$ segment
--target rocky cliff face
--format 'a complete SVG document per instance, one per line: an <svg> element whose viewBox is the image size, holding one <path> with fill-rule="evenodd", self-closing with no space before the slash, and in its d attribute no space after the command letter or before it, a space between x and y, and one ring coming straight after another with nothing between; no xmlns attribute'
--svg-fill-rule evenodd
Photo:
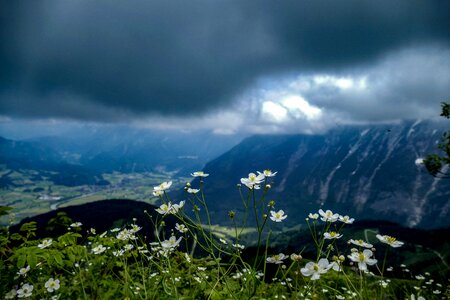
<svg viewBox="0 0 450 300"><path fill-rule="evenodd" d="M418 160L427 154L435 152L436 145L446 128L447 123L438 123L417 121L393 125L346 127L333 130L324 135L256 136L248 138L228 152L205 166L205 172L212 174L205 181L206 197L213 213L213 222L226 223L228 211L240 208L242 202L235 187L241 177L245 177L249 172L262 171L267 168L278 172L268 197L275 200L277 204L276 208L285 210L289 216L287 220L290 225L302 223L309 212L317 211L321 207L362 219L375 219L395 221L410 227L435 227L450 226L449 214L450 204L450 179L437 179L428 174ZM199 183L194 181L193 186Z"/></svg>

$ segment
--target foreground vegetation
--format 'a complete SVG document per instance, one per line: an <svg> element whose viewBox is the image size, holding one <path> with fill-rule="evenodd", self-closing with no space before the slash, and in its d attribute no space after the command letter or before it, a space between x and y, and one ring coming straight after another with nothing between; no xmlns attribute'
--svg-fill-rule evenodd
<svg viewBox="0 0 450 300"><path fill-rule="evenodd" d="M153 223L156 239L151 241L139 234L142 230L138 220L122 228L113 228L104 232L96 232L95 228L84 228L81 223L67 219L59 220L67 229L66 233L58 237L35 239L36 226L33 222L22 225L20 233L10 233L7 227L2 228L0 244L0 295L6 299L24 298L43 299L447 299L450 295L449 281L443 276L432 277L429 273L412 274L406 265L393 266L386 264L388 256L395 256L405 244L391 236L378 234L374 240L351 240L343 235L344 226L352 226L354 218L322 209L305 216L315 250L315 255L304 257L303 249L297 249L292 253L271 253L271 240L278 225L291 216L283 210L283 204L266 198L266 193L273 187L272 179L277 173L266 170L241 179L238 189L244 209L242 216L231 210L228 215L233 226L233 235L214 236L207 203L202 193L209 175L197 171L191 175L200 178L199 187L185 186L187 200L176 203L169 199L167 192L172 186L172 182L163 182L153 188L153 195L161 200L156 218L147 212ZM245 255L247 246L242 243L242 236L254 233L256 242L252 255ZM169 228L164 219L171 214L179 220L173 228ZM395 269L402 269L403 278L392 278L388 275ZM336 241L348 239L348 247L342 249ZM8 209L3 207L1 213L7 213ZM255 223L254 230L247 229Z"/></svg>

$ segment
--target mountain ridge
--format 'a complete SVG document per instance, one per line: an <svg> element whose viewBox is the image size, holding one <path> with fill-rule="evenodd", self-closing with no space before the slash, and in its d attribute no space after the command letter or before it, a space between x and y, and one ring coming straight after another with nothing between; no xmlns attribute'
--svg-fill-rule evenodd
<svg viewBox="0 0 450 300"><path fill-rule="evenodd" d="M205 180L205 194L211 206L212 216L218 223L227 223L226 211L235 210L242 206L239 193L235 191L235 185L250 172L262 171L267 168L278 172L267 197L277 202L276 208L285 210L290 217L287 222L291 225L298 223L295 219L304 217L322 207L363 219L380 218L384 220L391 220L410 227L432 228L449 226L450 222L447 217L450 206L450 181L433 178L416 160L435 151L435 145L445 128L444 122L415 121L402 123L397 125L351 126L335 129L323 135L288 135L284 136L264 135L253 136L246 139L226 153L206 165L204 171L212 175ZM198 184L198 180L192 184L195 189Z"/></svg>

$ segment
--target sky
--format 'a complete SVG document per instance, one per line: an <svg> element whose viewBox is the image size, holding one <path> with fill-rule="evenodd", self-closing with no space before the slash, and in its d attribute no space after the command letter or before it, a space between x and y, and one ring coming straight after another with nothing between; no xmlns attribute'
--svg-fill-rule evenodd
<svg viewBox="0 0 450 300"><path fill-rule="evenodd" d="M439 118L440 102L450 100L450 1L391 0L320 1L256 1L234 0L147 1L89 0L65 1L19 1L2 2L0 13L0 127L32 130L83 124L129 124L133 126L180 130L208 129L217 134L292 133L319 133L339 125L396 122L403 120Z"/></svg>

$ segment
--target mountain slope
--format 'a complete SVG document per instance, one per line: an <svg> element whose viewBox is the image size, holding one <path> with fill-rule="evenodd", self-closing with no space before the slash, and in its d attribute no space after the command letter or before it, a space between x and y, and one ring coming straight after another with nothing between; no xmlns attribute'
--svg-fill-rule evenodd
<svg viewBox="0 0 450 300"><path fill-rule="evenodd" d="M242 207L241 200L235 186L241 178L252 172L268 169L278 172L268 197L277 201L276 208L285 210L289 216L285 223L292 225L301 223L308 213L316 211L321 207L353 216L359 219L380 219L394 221L410 227L432 227L449 226L450 190L450 181L435 179L426 172L421 165L416 164L416 159L435 151L435 144L440 138L446 124L419 121L414 123L410 122L394 125L385 125L366 127L346 127L334 130L320 136L302 135L280 136L252 136L231 150L208 164L203 171L212 175L205 181L205 192L213 214L213 221L220 223L227 223L227 212ZM197 186L199 182L193 181L193 187Z"/></svg>

